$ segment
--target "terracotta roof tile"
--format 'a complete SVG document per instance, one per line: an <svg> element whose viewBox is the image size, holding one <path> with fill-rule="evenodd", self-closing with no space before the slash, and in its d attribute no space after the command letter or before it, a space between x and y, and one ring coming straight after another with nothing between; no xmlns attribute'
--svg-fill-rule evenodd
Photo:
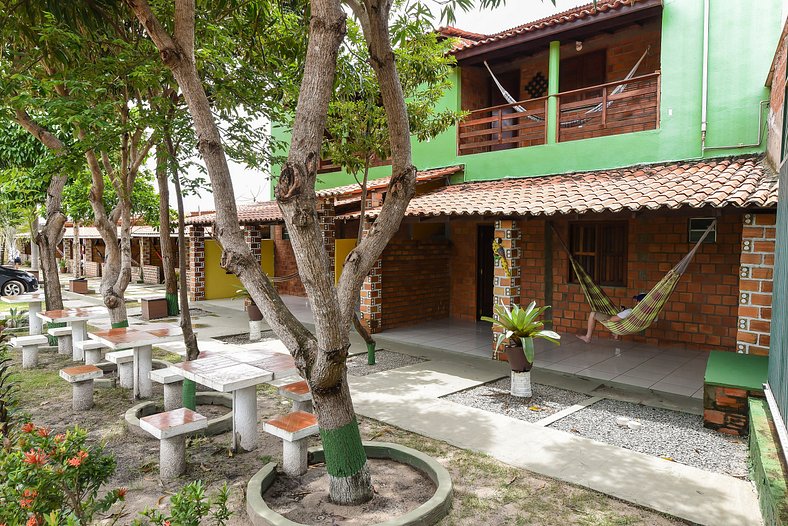
<svg viewBox="0 0 788 526"><path fill-rule="evenodd" d="M452 166L425 170L417 172L417 184L445 178L464 170L462 165ZM337 197L346 198L352 195L361 193L360 185L353 184L317 191L317 197ZM385 177L368 181L368 190L381 189L387 187L391 177Z"/></svg>
<svg viewBox="0 0 788 526"><path fill-rule="evenodd" d="M267 201L248 205L238 206L238 220L240 224L257 223L272 223L283 222L283 218L276 201ZM186 224L199 225L208 225L214 223L216 217L215 212L200 215L187 217L185 220Z"/></svg>
<svg viewBox="0 0 788 526"><path fill-rule="evenodd" d="M257 223L275 223L284 221L283 217L276 201L267 201L259 203L238 207L238 219L240 224ZM340 204L346 204L352 201L357 201L361 191L358 183L319 191L316 195L321 198L332 197L340 198ZM418 172L417 179L417 184L445 178L462 170L463 166L453 166L426 170ZM215 213L206 213L186 218L186 224L199 225L211 225L215 220ZM373 180L368 183L368 188L373 190L384 188L388 185L390 178L386 177ZM354 195L356 199L351 199Z"/></svg>
<svg viewBox="0 0 788 526"><path fill-rule="evenodd" d="M634 4L639 0L598 0L595 8L593 3L582 5L575 8L558 13L491 35L481 39L471 39L460 36L463 40L462 45L454 48L452 53L508 39L525 33L534 32L554 26L572 22L623 8Z"/></svg>
<svg viewBox="0 0 788 526"><path fill-rule="evenodd" d="M545 215L592 212L691 207L772 207L776 205L778 189L776 176L763 162L759 155L733 159L727 158L630 167L610 170L481 182L464 183L440 188L432 192L415 197L408 206L405 216L528 215ZM372 209L367 212L370 217L377 217L380 209ZM359 216L357 212L341 216L347 219Z"/></svg>

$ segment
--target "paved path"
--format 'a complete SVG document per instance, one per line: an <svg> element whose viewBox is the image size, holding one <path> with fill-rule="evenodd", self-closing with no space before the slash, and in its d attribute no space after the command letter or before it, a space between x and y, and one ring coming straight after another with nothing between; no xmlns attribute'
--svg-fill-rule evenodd
<svg viewBox="0 0 788 526"><path fill-rule="evenodd" d="M430 361L367 376L349 378L357 413L463 448L480 451L508 464L596 490L615 497L697 523L718 526L761 525L756 493L749 482L635 452L509 417L448 402L438 397L504 376L509 372L506 364L452 356L450 361L433 355ZM539 382L554 383L555 375L535 373Z"/></svg>

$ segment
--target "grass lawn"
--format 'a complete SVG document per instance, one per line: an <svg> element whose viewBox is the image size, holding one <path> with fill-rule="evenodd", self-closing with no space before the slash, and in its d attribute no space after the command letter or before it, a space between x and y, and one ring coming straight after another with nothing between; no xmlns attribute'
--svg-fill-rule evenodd
<svg viewBox="0 0 788 526"><path fill-rule="evenodd" d="M210 492L215 492L226 482L231 489L230 504L234 514L229 524L248 525L245 510L244 490L248 480L269 459L280 460L282 448L279 440L260 431L257 451L232 455L228 454L229 434L190 440L187 448L188 472L180 480L161 484L158 479L158 443L151 438L128 433L122 414L133 404L129 391L116 388L97 387L95 394L96 407L82 413L72 411L70 386L58 377L58 369L71 364L69 357L50 352L40 353L40 369L20 371L18 353L14 354L21 407L35 423L60 431L68 426L79 425L87 429L92 440L102 440L116 457L118 466L109 487L128 487L127 502L116 524L129 524L139 510L166 504L170 496L188 482L199 479L206 483ZM636 525L665 526L686 523L595 492L514 468L482 454L462 449L369 419L360 419L360 426L364 439L399 443L422 451L434 457L450 471L454 484L454 503L450 515L439 523L443 526L575 525L586 526L613 526ZM264 386L257 391L259 421L289 410L289 406L271 386ZM153 355L158 358L174 359L178 357L156 349ZM161 399L161 386L154 383L154 398Z"/></svg>

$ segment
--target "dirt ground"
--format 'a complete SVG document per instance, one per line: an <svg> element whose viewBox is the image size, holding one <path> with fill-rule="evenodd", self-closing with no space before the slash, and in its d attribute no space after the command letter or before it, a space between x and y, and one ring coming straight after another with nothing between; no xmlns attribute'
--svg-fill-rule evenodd
<svg viewBox="0 0 788 526"><path fill-rule="evenodd" d="M34 423L59 430L76 425L87 429L92 438L105 442L108 450L117 458L117 468L109 487L126 487L128 491L124 509L114 511L121 516L115 524L129 524L139 511L151 507L166 508L170 496L191 480L202 480L213 495L226 483L230 489L231 525L247 525L244 494L247 482L266 462L281 459L281 440L260 431L256 451L234 455L228 453L230 433L213 437L201 437L190 440L187 447L188 469L186 475L177 481L161 483L158 478L158 444L155 440L127 433L123 418L125 411L133 405L129 391L117 388L97 388L95 395L96 406L88 412L77 413L72 410L70 385L58 377L58 369L72 364L67 356L59 356L55 353L41 353L39 369L19 371L21 409L29 414ZM500 526L521 525L550 526L560 524L586 526L614 526L635 525L664 526L686 523L591 491L511 467L479 453L464 450L369 419L360 419L360 426L364 439L394 442L418 449L434 457L450 471L454 485L454 503L450 515L439 523L443 526ZM258 421L289 411L289 404L271 387L262 385L258 392ZM160 386L154 384L154 399L161 399ZM18 368L20 357L16 352L14 358ZM386 482L372 481L381 488ZM339 520L329 524L348 524Z"/></svg>

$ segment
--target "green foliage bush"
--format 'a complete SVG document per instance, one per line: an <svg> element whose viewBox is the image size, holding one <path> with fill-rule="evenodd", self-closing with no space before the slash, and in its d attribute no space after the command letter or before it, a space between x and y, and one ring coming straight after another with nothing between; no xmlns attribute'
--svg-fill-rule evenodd
<svg viewBox="0 0 788 526"><path fill-rule="evenodd" d="M108 482L115 468L115 459L110 455L105 454L102 445L88 445L86 431L76 427L61 434L53 434L49 429L26 422L20 429L15 439L6 438L0 453L0 522L10 526L24 524L28 526L45 525L52 526L90 524L96 514L107 512L112 505L124 498L126 489L115 489L99 497L101 487Z"/></svg>
<svg viewBox="0 0 788 526"><path fill-rule="evenodd" d="M145 518L137 519L131 524L135 526L199 526L204 518L209 517L214 526L224 526L231 514L227 506L229 491L226 484L213 499L206 499L204 487L202 481L195 481L185 486L171 498L170 510L168 516L156 510L149 509L140 514Z"/></svg>

